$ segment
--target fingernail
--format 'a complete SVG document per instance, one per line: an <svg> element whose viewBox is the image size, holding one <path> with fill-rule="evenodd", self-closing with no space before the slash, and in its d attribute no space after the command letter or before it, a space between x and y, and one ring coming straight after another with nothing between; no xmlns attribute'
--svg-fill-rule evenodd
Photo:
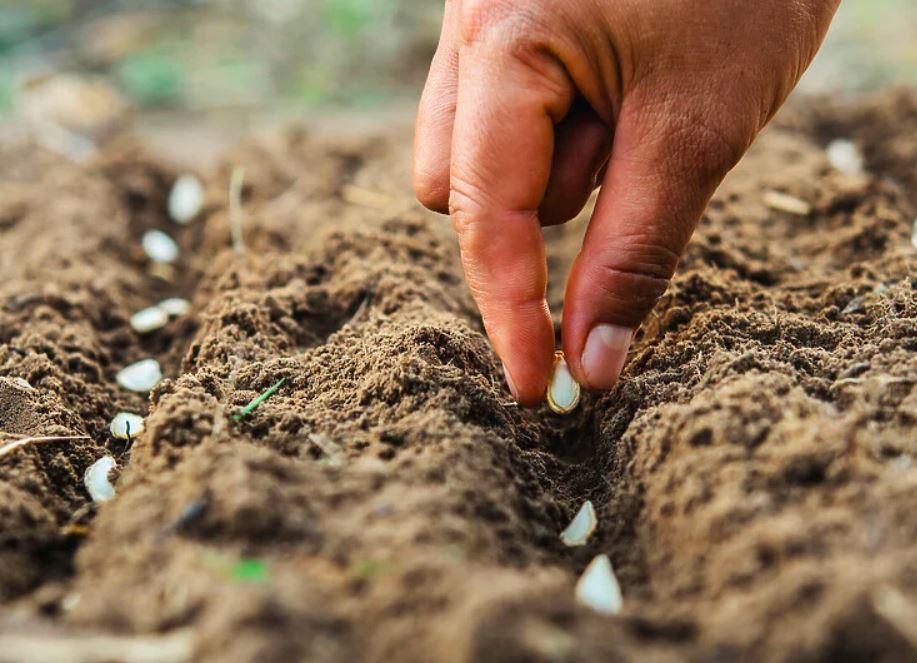
<svg viewBox="0 0 917 663"><path fill-rule="evenodd" d="M503 367L506 382L512 394L514 399L518 401L518 392L517 390L511 374L504 362Z"/></svg>
<svg viewBox="0 0 917 663"><path fill-rule="evenodd" d="M612 388L619 378L622 369L630 346L633 334L632 330L621 326L606 324L601 324L594 327L590 332L587 338L581 361L588 383L588 387L599 390L606 390Z"/></svg>

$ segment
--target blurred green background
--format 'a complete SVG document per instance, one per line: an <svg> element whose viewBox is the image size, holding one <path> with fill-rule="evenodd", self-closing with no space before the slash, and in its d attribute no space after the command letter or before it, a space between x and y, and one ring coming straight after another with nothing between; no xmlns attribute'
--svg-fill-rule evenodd
<svg viewBox="0 0 917 663"><path fill-rule="evenodd" d="M314 110L375 108L416 98L437 37L443 0L0 0L0 114L14 114L25 82L55 71L98 74L134 106L146 110L192 113L300 113ZM917 0L845 0L827 44L802 85L806 90L855 92L901 82L917 84Z"/></svg>

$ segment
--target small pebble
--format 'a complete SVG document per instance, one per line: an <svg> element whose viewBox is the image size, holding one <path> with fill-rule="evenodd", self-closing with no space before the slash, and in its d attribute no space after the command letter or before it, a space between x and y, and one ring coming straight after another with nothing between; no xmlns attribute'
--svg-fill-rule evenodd
<svg viewBox="0 0 917 663"><path fill-rule="evenodd" d="M84 475L84 484L93 501L97 503L106 502L115 497L115 490L108 477L109 474L116 465L115 459L110 455L106 455L101 458L91 465L86 471Z"/></svg>
<svg viewBox="0 0 917 663"><path fill-rule="evenodd" d="M564 544L569 547L576 547L585 545L588 540L595 530L597 526L597 519L593 505L590 500L586 500L574 518L560 536Z"/></svg>
<svg viewBox="0 0 917 663"><path fill-rule="evenodd" d="M159 303L158 307L167 313L169 316L176 317L184 315L190 310L190 303L188 300L181 298L169 298Z"/></svg>
<svg viewBox="0 0 917 663"><path fill-rule="evenodd" d="M117 375L117 381L120 386L131 391L142 392L149 392L162 378L161 370L158 362L155 359L149 358L137 362L130 365L121 370Z"/></svg>
<svg viewBox="0 0 917 663"><path fill-rule="evenodd" d="M617 614L622 610L623 600L620 587L612 568L609 558L604 554L600 554L592 560L576 583L575 596L577 602L603 614Z"/></svg>
<svg viewBox="0 0 917 663"><path fill-rule="evenodd" d="M802 216L806 216L810 214L812 210L811 205L807 202L796 197L773 190L769 190L763 193L763 201L769 208L795 215Z"/></svg>
<svg viewBox="0 0 917 663"><path fill-rule="evenodd" d="M195 219L202 209L205 198L204 186L198 177L191 174L186 174L179 177L175 182L171 190L168 201L168 212L173 221L185 226Z"/></svg>
<svg viewBox="0 0 917 663"><path fill-rule="evenodd" d="M172 263L178 258L179 252L179 248L175 241L167 234L158 230L150 230L143 235L142 242L143 249L149 258L155 263L168 264Z"/></svg>
<svg viewBox="0 0 917 663"><path fill-rule="evenodd" d="M169 317L168 312L163 309L160 305L144 308L130 317L130 326L139 334L145 334L162 328L167 324Z"/></svg>
<svg viewBox="0 0 917 663"><path fill-rule="evenodd" d="M856 145L848 139L839 138L831 141L826 148L826 156L833 167L840 172L849 175L858 175L863 172L864 160L862 155Z"/></svg>
<svg viewBox="0 0 917 663"><path fill-rule="evenodd" d="M562 351L555 352L554 368L547 392L547 401L550 408L557 414L566 414L573 411L578 405L580 398L580 387L569 371Z"/></svg>
<svg viewBox="0 0 917 663"><path fill-rule="evenodd" d="M136 414L124 412L120 412L114 417L110 423L110 431L112 435L117 438L126 440L133 439L142 434L145 428L144 418Z"/></svg>

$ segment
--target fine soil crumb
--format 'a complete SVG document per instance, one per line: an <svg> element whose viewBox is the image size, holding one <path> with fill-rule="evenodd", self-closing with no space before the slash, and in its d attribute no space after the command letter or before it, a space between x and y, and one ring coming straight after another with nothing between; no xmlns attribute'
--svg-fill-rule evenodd
<svg viewBox="0 0 917 663"><path fill-rule="evenodd" d="M409 134L399 130L353 135L291 131L238 149L207 180L207 203L200 219L187 227L170 223L165 205L175 172L126 140L83 168L16 140L0 144L0 438L89 435L88 439L30 444L0 458L0 661L24 661L29 642L95 645L87 638L149 636L143 647L164 647L161 660L240 661L824 661L903 660L917 656L917 251L910 240L917 209L917 94L904 91L853 104L797 103L764 134L714 198L672 285L641 329L619 386L564 418L514 405L465 288L448 223L418 210L406 190ZM624 592L623 614L608 618L575 604L572 585L591 558L608 553ZM564 276L578 248L584 220L546 230L553 281L548 295L559 321ZM191 299L192 310L151 335L137 336L127 323L132 313L174 295ZM106 452L118 457L117 498L95 508L81 483L84 470ZM147 398L117 387L117 370L147 356L159 360L166 377ZM866 173L855 177L831 170L823 145L837 137L853 139L866 157ZM558 536L586 498L595 504L600 525L586 547L567 549ZM139 240L150 228L169 232L182 248L176 265L149 265ZM120 410L147 416L145 432L130 444L109 437L108 422ZM812 206L806 217L770 209L763 200L768 190L788 194ZM230 172L245 168L242 213L233 218L226 202ZM281 389L238 422L231 416L283 377ZM229 228L241 222L246 250L233 251Z"/></svg>

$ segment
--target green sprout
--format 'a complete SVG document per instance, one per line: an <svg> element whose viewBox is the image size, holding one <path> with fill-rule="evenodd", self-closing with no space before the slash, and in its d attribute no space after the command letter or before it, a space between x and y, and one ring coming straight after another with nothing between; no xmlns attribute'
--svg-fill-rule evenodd
<svg viewBox="0 0 917 663"><path fill-rule="evenodd" d="M242 559L235 564L232 568L232 576L236 581L260 584L269 581L269 572L267 567L264 562L254 559Z"/></svg>
<svg viewBox="0 0 917 663"><path fill-rule="evenodd" d="M231 418L234 421L239 421L254 411L269 398L285 383L287 378L284 377L278 381L264 392L255 398L241 410L237 413L232 415Z"/></svg>
<svg viewBox="0 0 917 663"><path fill-rule="evenodd" d="M393 573L395 569L394 565L389 561L384 559L362 559L354 561L351 565L350 571L356 578L366 580L376 578Z"/></svg>

